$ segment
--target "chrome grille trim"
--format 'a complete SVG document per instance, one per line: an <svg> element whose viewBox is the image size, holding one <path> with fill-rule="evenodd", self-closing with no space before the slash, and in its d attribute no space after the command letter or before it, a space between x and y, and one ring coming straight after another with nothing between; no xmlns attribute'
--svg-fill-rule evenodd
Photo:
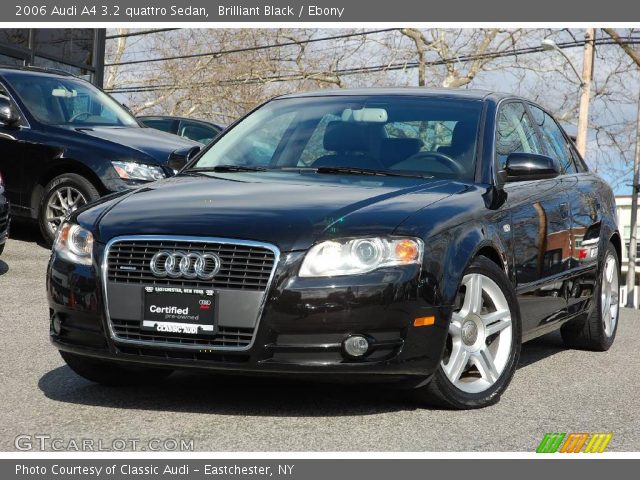
<svg viewBox="0 0 640 480"><path fill-rule="evenodd" d="M190 350L205 349L212 351L247 351L253 346L260 324L261 318L280 258L280 250L274 245L261 242L211 237L171 236L159 235L134 235L115 237L106 244L102 261L102 275L103 293L106 317L110 337L117 344L125 344L164 349L186 349ZM212 337L213 344L201 342L193 343L161 341L142 339L124 338L118 335L116 329L109 313L108 285L109 279L109 253L114 245L121 242L168 242L198 244L216 244L228 247L236 246L267 249L273 253L273 261L270 273L264 288L260 289L264 294L259 308L255 326L252 330L249 342L242 345L230 346L225 344L222 338L216 343L216 338L226 336L224 333L218 333ZM246 330L232 327L218 327L219 330ZM179 280L169 284L177 286L183 282ZM222 288L211 283L207 286L217 289ZM137 285L150 285L144 282L136 282ZM237 337L245 338L244 332ZM198 286L205 286L201 281ZM114 322L120 322L116 318ZM198 341L203 339L199 336Z"/></svg>
<svg viewBox="0 0 640 480"><path fill-rule="evenodd" d="M110 282L159 286L236 289L243 290L263 291L266 287L274 265L275 255L273 251L262 246L252 246L236 244L231 245L214 242L152 241L123 241L113 244L109 252L107 274ZM199 279L159 278L152 273L149 264L154 254L161 251L193 253L214 253L221 261L221 269L211 281L204 281Z"/></svg>

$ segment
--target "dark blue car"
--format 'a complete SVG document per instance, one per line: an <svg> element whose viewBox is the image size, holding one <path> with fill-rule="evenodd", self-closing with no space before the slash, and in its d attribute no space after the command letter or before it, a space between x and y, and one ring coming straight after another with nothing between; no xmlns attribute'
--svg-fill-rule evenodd
<svg viewBox="0 0 640 480"><path fill-rule="evenodd" d="M30 67L0 67L0 171L4 177L12 215L24 217L38 221L44 238L51 243L56 231L65 217L80 206L96 200L102 195L123 190L170 176L186 162L189 156L198 151L202 144L142 126L122 105L88 82L63 72L51 71Z"/></svg>

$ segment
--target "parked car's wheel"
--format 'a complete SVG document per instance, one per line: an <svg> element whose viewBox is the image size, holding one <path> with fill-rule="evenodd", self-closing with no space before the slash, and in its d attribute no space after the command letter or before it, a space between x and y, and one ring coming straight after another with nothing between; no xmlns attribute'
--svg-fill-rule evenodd
<svg viewBox="0 0 640 480"><path fill-rule="evenodd" d="M619 314L619 261L617 252L614 246L609 242L599 269L599 276L594 295L594 305L589 317L581 318L568 322L561 327L561 334L564 342L568 347L599 351L605 351L609 349L614 341L617 330Z"/></svg>
<svg viewBox="0 0 640 480"><path fill-rule="evenodd" d="M61 351L59 352L66 363L74 372L87 380L107 386L125 386L154 383L162 380L171 374L173 370L147 367L128 366L122 366L117 363L89 357L82 356L67 352Z"/></svg>
<svg viewBox="0 0 640 480"><path fill-rule="evenodd" d="M38 220L41 232L46 242L50 245L53 241L57 230L69 213L86 204L96 200L100 197L99 192L89 180L82 176L77 174L70 173L58 176L53 179L46 185L44 194L40 204L38 215Z"/></svg>
<svg viewBox="0 0 640 480"><path fill-rule="evenodd" d="M0 245L0 254L1 256L3 252L5 247L5 244L1 244L3 245Z"/></svg>
<svg viewBox="0 0 640 480"><path fill-rule="evenodd" d="M431 405L448 408L462 409L481 408L497 402L513 377L519 357L521 345L521 328L519 312L514 291L505 273L492 261L484 257L477 257L466 270L459 290L458 300L450 324L447 342L441 363L428 384L415 390L415 394L418 400Z"/></svg>

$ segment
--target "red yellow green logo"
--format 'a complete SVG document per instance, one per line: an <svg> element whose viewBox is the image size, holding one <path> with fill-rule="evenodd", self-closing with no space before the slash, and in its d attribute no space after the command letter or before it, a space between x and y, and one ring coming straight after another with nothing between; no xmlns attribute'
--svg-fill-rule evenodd
<svg viewBox="0 0 640 480"><path fill-rule="evenodd" d="M612 433L577 433L546 433L536 450L537 453L600 453L604 452L610 441L613 435Z"/></svg>

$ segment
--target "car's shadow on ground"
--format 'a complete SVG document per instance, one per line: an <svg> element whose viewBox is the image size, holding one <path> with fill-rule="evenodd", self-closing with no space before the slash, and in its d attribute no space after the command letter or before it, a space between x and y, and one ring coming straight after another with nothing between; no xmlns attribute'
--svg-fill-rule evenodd
<svg viewBox="0 0 640 480"><path fill-rule="evenodd" d="M7 263L0 259L0 276L4 275L5 274L9 271L9 266Z"/></svg>
<svg viewBox="0 0 640 480"><path fill-rule="evenodd" d="M159 384L131 387L104 387L85 381L64 365L49 372L39 380L39 388L49 399L70 403L117 408L233 415L280 417L310 417L367 415L413 409L417 406L392 389L370 384L363 385L305 382L283 379L176 372Z"/></svg>
<svg viewBox="0 0 640 480"><path fill-rule="evenodd" d="M388 412L412 410L420 407L403 392L388 386L372 384L346 384L304 382L285 379L259 378L239 376L211 375L196 373L175 373L161 383L154 385L112 388L101 386L85 381L65 366L50 371L39 379L39 388L49 399L69 403L118 408L216 414L279 417L309 417L370 415ZM561 340L556 332L542 337L523 345L519 368L525 367L564 350Z"/></svg>
<svg viewBox="0 0 640 480"><path fill-rule="evenodd" d="M45 242L37 224L33 222L21 219L12 219L9 238L16 240L34 243L43 248L50 249L50 248Z"/></svg>

